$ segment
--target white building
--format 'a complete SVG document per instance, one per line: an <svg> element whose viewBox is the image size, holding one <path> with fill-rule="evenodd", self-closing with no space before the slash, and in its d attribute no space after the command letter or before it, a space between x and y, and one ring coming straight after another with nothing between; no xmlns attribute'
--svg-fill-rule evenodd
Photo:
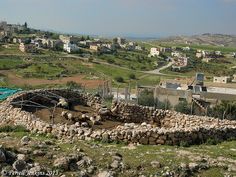
<svg viewBox="0 0 236 177"><path fill-rule="evenodd" d="M236 52L233 52L232 57L236 58Z"/></svg>
<svg viewBox="0 0 236 177"><path fill-rule="evenodd" d="M206 56L206 52L204 51L198 50L196 54L196 57L199 58L205 58Z"/></svg>
<svg viewBox="0 0 236 177"><path fill-rule="evenodd" d="M190 47L188 45L187 47L183 47L182 50L186 51L190 51Z"/></svg>
<svg viewBox="0 0 236 177"><path fill-rule="evenodd" d="M180 57L180 53L175 51L171 53L171 56L176 57Z"/></svg>
<svg viewBox="0 0 236 177"><path fill-rule="evenodd" d="M220 77L214 77L213 80L214 83L226 83L224 84L231 82L232 80L230 76L222 76Z"/></svg>
<svg viewBox="0 0 236 177"><path fill-rule="evenodd" d="M80 50L79 49L77 45L76 44L66 43L65 43L63 47L64 50L69 53L76 51Z"/></svg>
<svg viewBox="0 0 236 177"><path fill-rule="evenodd" d="M160 54L160 52L158 48L151 48L150 53L151 58L152 57L159 56Z"/></svg>
<svg viewBox="0 0 236 177"><path fill-rule="evenodd" d="M221 51L215 51L215 55L219 55L218 56L222 55Z"/></svg>
<svg viewBox="0 0 236 177"><path fill-rule="evenodd" d="M142 51L143 49L141 46L137 45L136 47L135 45L135 50L137 50Z"/></svg>

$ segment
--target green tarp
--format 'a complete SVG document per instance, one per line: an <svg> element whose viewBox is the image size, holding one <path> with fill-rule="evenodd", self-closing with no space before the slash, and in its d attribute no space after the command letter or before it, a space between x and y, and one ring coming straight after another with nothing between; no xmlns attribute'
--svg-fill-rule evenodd
<svg viewBox="0 0 236 177"><path fill-rule="evenodd" d="M0 100L3 100L12 95L22 90L20 89L16 89L4 88L0 87Z"/></svg>

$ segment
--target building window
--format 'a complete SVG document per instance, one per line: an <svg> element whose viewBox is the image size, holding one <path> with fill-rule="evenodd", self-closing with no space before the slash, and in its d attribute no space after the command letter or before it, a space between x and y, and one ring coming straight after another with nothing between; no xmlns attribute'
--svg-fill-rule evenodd
<svg viewBox="0 0 236 177"><path fill-rule="evenodd" d="M180 96L179 101L186 101L186 98L181 98Z"/></svg>

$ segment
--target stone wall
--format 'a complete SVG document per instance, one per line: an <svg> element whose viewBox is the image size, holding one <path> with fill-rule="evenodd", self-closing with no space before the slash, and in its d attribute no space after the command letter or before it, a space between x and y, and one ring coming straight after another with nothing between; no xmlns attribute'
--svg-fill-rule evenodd
<svg viewBox="0 0 236 177"><path fill-rule="evenodd" d="M114 102L111 109L114 116L117 120L124 122L129 122L140 123L145 122L160 123L160 120L165 117L166 112L164 110L156 109L152 107L146 107L138 105L133 104L129 104L121 102L117 103L118 102Z"/></svg>
<svg viewBox="0 0 236 177"><path fill-rule="evenodd" d="M49 89L45 90L39 89L40 90L35 90L31 91L21 92L17 94L12 97L8 98L7 101L12 103L13 102L25 100L31 98L32 101L39 101L43 103L43 104L47 104L50 103L50 100L36 95L48 95L52 97L53 95L54 93L56 97L59 96L60 96L67 99L71 102L76 102L83 105L87 105L92 107L96 107L97 104L101 104L101 99L97 97L95 97L91 94L86 94L79 92L71 90L59 89Z"/></svg>
<svg viewBox="0 0 236 177"><path fill-rule="evenodd" d="M236 137L236 121L223 120L207 117L185 115L177 112L160 110L152 108L120 103L113 105L111 110L112 114L111 118L124 122L129 122L110 130L106 129L94 130L88 127L84 127L80 124L78 122L72 125L62 124L56 124L52 125L43 121L31 113L15 107L11 105L12 101L20 100L22 96L28 97L35 93L42 93L46 90L35 90L37 91L21 92L9 98L0 105L0 124L13 124L26 126L30 131L40 133L51 133L62 139L83 139L88 140L93 139L107 141L119 141L153 145L158 144L178 145L182 142L185 142L189 144L195 144L204 143L208 138L223 140ZM49 90L60 95L72 97L76 99L84 100L82 102L99 110L101 107L101 100L88 94L83 94L71 91L68 93L62 90Z"/></svg>

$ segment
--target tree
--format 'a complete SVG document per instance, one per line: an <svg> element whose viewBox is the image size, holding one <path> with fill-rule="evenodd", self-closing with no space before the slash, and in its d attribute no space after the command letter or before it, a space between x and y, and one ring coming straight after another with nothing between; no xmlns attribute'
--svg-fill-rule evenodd
<svg viewBox="0 0 236 177"><path fill-rule="evenodd" d="M28 25L26 21L24 24L24 28L27 29L28 27Z"/></svg>
<svg viewBox="0 0 236 177"><path fill-rule="evenodd" d="M83 37L82 35L80 40L82 41L85 41L84 35Z"/></svg>

